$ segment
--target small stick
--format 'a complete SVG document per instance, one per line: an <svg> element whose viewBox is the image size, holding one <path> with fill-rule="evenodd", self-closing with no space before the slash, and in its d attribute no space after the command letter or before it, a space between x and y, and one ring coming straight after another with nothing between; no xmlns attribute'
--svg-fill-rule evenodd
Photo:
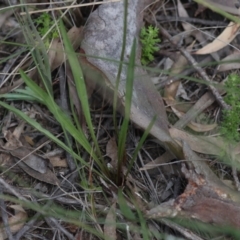
<svg viewBox="0 0 240 240"><path fill-rule="evenodd" d="M230 106L226 104L222 97L219 93L217 89L212 85L211 81L208 77L206 73L202 68L198 66L198 64L195 60L190 54L189 52L181 48L179 48L179 50L189 62L190 63L192 64L194 68L201 76L205 81L209 83L209 85L208 86L217 101L223 109L230 110ZM171 38L171 35L163 28L159 25L159 28L161 32L168 40L174 47L178 48L178 47Z"/></svg>

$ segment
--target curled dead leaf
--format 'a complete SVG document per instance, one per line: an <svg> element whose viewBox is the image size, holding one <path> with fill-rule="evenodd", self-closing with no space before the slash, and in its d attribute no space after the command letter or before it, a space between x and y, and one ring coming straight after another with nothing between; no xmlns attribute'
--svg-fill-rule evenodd
<svg viewBox="0 0 240 240"><path fill-rule="evenodd" d="M186 125L190 128L196 132L205 132L213 130L213 129L218 126L217 125L216 123L212 124L210 124L206 125L208 124L203 125L205 124L200 124L193 121L191 121ZM183 113L179 111L173 107L172 108L173 112L180 118L184 116L184 113Z"/></svg>
<svg viewBox="0 0 240 240"><path fill-rule="evenodd" d="M237 35L240 24L231 22L229 24L219 36L212 42L195 52L194 54L209 54L217 51L228 45L236 36Z"/></svg>

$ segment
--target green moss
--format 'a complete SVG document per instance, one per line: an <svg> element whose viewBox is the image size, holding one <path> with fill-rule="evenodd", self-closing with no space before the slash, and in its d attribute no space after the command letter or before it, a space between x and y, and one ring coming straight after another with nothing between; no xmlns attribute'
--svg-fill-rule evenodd
<svg viewBox="0 0 240 240"><path fill-rule="evenodd" d="M231 106L231 110L223 110L223 120L221 126L221 132L228 140L235 141L239 141L240 139L240 135L238 131L238 128L240 124L240 76L236 74L229 74L228 79L225 84L225 88L227 93L226 97L224 98L225 102Z"/></svg>
<svg viewBox="0 0 240 240"><path fill-rule="evenodd" d="M47 33L50 28L54 23L53 19L51 17L49 13L44 12L34 21L37 25L37 29L41 37L42 37ZM45 39L45 43L47 47L48 47L52 38L57 38L59 35L56 28L54 28L48 35Z"/></svg>
<svg viewBox="0 0 240 240"><path fill-rule="evenodd" d="M158 33L159 29L155 27L151 26L147 27L149 28L145 28L145 27L141 29L140 38L140 40L142 44L142 56L141 61L143 65L145 65L152 61L153 61L154 57L153 54L160 49L159 48L159 47L155 45L160 42L161 42L158 36Z"/></svg>

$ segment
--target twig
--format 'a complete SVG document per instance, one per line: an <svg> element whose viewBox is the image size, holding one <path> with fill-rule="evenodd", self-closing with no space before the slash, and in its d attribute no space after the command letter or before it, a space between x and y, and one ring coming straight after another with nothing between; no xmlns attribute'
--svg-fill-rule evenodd
<svg viewBox="0 0 240 240"><path fill-rule="evenodd" d="M213 86L211 81L208 77L206 73L198 64L195 60L190 54L189 52L181 48L180 47L179 50L189 62L190 63L192 64L194 68L207 83L209 83L208 86L217 101L223 109L229 110L230 108L230 106L226 104L222 97L219 93L217 89ZM159 25L159 28L161 32L169 41L175 48L178 48L178 47L171 38L170 34L163 28Z"/></svg>
<svg viewBox="0 0 240 240"><path fill-rule="evenodd" d="M75 239L73 235L60 225L55 218L51 217L49 217L45 218L45 219L47 223L51 228L53 230L54 228L60 231L67 237L68 237L69 240L73 240Z"/></svg>
<svg viewBox="0 0 240 240"><path fill-rule="evenodd" d="M239 179L237 175L237 171L235 166L232 166L232 173L235 183L237 190L240 191L240 184Z"/></svg>
<svg viewBox="0 0 240 240"><path fill-rule="evenodd" d="M177 17L177 19L174 15L174 17L164 16L156 16L156 19L161 22L179 22L177 21L184 22L199 23L204 25L215 26L219 26L226 27L228 24L226 22L220 21L215 21L203 19L187 17Z"/></svg>
<svg viewBox="0 0 240 240"><path fill-rule="evenodd" d="M80 7L92 6L97 5L105 4L110 3L119 2L122 0L107 0L109 1L101 2L97 2L87 3L71 5L60 7L50 8L32 11L28 11L28 13L24 12L21 12L20 15L24 15L29 14L29 15L39 13L52 11L68 9Z"/></svg>

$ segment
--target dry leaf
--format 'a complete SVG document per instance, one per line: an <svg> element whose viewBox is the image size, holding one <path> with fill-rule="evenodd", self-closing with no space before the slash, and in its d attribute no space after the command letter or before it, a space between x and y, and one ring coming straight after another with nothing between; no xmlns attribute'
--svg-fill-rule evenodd
<svg viewBox="0 0 240 240"><path fill-rule="evenodd" d="M186 125L190 128L196 132L205 132L210 131L217 127L217 124L216 123L212 124L207 124L209 125L205 124L206 125L201 124L191 121Z"/></svg>
<svg viewBox="0 0 240 240"><path fill-rule="evenodd" d="M15 210L15 215L14 215L7 220L9 220L9 224L10 230L13 234L19 231L24 225L27 219L27 214L23 208L19 205L11 205L10 207ZM0 227L0 240L7 239L7 235L4 228L3 229L3 225L1 222Z"/></svg>
<svg viewBox="0 0 240 240"><path fill-rule="evenodd" d="M182 83L180 83L178 89L177 90L176 97L180 97L185 100L190 101L191 100L188 96L186 91L183 86Z"/></svg>
<svg viewBox="0 0 240 240"><path fill-rule="evenodd" d="M16 127L13 133L9 131L4 131L4 135L7 142L4 146L0 146L7 152L8 152L13 156L21 160L23 159L23 161L27 166L40 173L45 174L47 171L47 164L46 159L45 159L41 157L36 154L33 154L31 149L29 149L26 142L24 142L25 147L19 139L25 124L21 124L17 127ZM21 139L24 141L24 138Z"/></svg>
<svg viewBox="0 0 240 240"><path fill-rule="evenodd" d="M62 159L58 156L52 156L54 157L50 157L48 158L50 162L53 167L66 167L64 168L68 167L68 165L66 159Z"/></svg>
<svg viewBox="0 0 240 240"><path fill-rule="evenodd" d="M192 24L184 22L181 22L182 25L184 29L186 34L190 34L192 36L203 46L203 45L206 41L206 39L208 36L208 34L205 34L204 30L199 31L198 27L197 27ZM178 0L178 11L179 17L183 17L188 18L189 16L187 12L183 6L180 0ZM219 56L215 53L214 53L210 55L217 61L219 61ZM197 13L198 12L194 13L197 14Z"/></svg>
<svg viewBox="0 0 240 240"><path fill-rule="evenodd" d="M218 126L217 125L216 123L207 125L206 123L205 125L197 123L193 121L190 121L187 125L188 127L197 132L205 132L213 130L213 129ZM178 118L182 118L185 114L177 110L176 108L172 107L171 107L173 111L178 117Z"/></svg>
<svg viewBox="0 0 240 240"><path fill-rule="evenodd" d="M186 132L179 130L175 128L171 128L170 131L171 136L176 139L180 139L188 143L188 144L191 148L193 150L197 152L202 153L214 155L219 155L225 152L227 152L227 145L224 141L224 140L219 137L211 137L199 136L195 136Z"/></svg>
<svg viewBox="0 0 240 240"><path fill-rule="evenodd" d="M170 72L173 74L177 75L177 74L182 72L188 64L188 60L182 55L180 55L177 60L173 65L171 68ZM175 81L171 84L165 87L164 92L164 96L166 99L173 100L175 99L177 91L181 82L180 79L179 81ZM191 50L193 46L194 43L187 47L187 50Z"/></svg>
<svg viewBox="0 0 240 240"><path fill-rule="evenodd" d="M180 0L176 1L178 2L177 6L178 10L178 13L179 17L188 18L189 16L187 12L183 6ZM194 29L192 24L185 22L182 21L181 23L185 31L192 31Z"/></svg>
<svg viewBox="0 0 240 240"><path fill-rule="evenodd" d="M27 135L25 135L24 138L25 142L32 146L34 146L35 143L34 142L33 137L31 137Z"/></svg>
<svg viewBox="0 0 240 240"><path fill-rule="evenodd" d="M226 63L220 64L218 70L218 72L223 72L235 69L240 69L240 55L239 51L235 51L235 52L229 55L220 61L225 61L227 62ZM227 63L228 62L229 60L229 63Z"/></svg>
<svg viewBox="0 0 240 240"><path fill-rule="evenodd" d="M116 228L116 203L114 203L109 210L109 211L106 217L104 225L104 235L106 239L116 240L117 239Z"/></svg>
<svg viewBox="0 0 240 240"><path fill-rule="evenodd" d="M240 26L240 24L230 22L228 26L225 29L218 37L214 39L214 41L202 48L195 52L195 54L209 54L217 51L228 45L236 36L238 34L238 30Z"/></svg>
<svg viewBox="0 0 240 240"><path fill-rule="evenodd" d="M25 147L19 147L19 148L9 151L10 154L15 157L21 160L22 158L23 160L23 162L31 168L36 171L43 174L47 172L47 164L48 166L46 159L45 159L40 156L39 156L36 154L30 153L33 152Z"/></svg>
<svg viewBox="0 0 240 240"><path fill-rule="evenodd" d="M24 162L18 161L18 166L22 168L27 174L34 178L47 183L55 185L59 185L60 183L60 182L52 171L48 168L47 168L45 173L40 173L27 166Z"/></svg>
<svg viewBox="0 0 240 240"><path fill-rule="evenodd" d="M118 149L115 138L111 138L108 142L106 148L106 154L111 160L111 164L114 170L117 170L118 162Z"/></svg>
<svg viewBox="0 0 240 240"><path fill-rule="evenodd" d="M84 29L83 39L81 47L87 55L86 60L90 63L88 67L84 61L80 63L86 67L84 74L90 79L107 88L112 92L116 85L116 77L118 73L118 65L113 61L107 61L101 58L114 59L121 59L121 54L123 21L124 5L122 1L115 3L111 3L98 7L96 11L92 12ZM133 96L131 108L131 119L135 124L144 129L146 129L154 117L157 116L155 123L150 132L154 136L164 143L166 143L173 151L177 151L178 147L169 134L168 129L168 122L163 102L161 97L155 87L151 82L145 70L140 67L135 67L135 76L133 90ZM126 43L126 50L124 55L124 59L128 62L134 38L138 38L140 30L142 26L143 18L144 1L140 0L133 0L128 2L128 17ZM125 88L127 76L127 66L123 66L123 67L118 90L118 98L121 105L120 111L124 109L125 101ZM138 44L136 60L136 64L140 66L140 49ZM98 77L102 75L100 74L104 75L103 79ZM94 58L89 56L97 56ZM97 71L102 73L96 73Z"/></svg>
<svg viewBox="0 0 240 240"><path fill-rule="evenodd" d="M6 131L3 130L4 137L7 141L7 143L3 146L1 147L7 150L12 150L16 149L20 147L22 147L22 145L21 141L14 136L12 132L8 130Z"/></svg>

